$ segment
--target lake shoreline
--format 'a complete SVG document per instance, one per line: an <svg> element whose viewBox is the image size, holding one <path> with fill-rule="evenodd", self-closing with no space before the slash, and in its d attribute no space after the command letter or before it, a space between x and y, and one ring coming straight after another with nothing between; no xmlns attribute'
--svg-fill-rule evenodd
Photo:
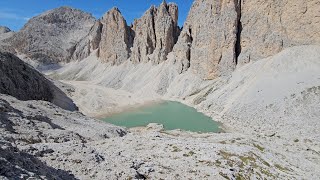
<svg viewBox="0 0 320 180"><path fill-rule="evenodd" d="M99 113L99 114L94 116L94 118L99 119L107 118L112 116L115 115L120 114L126 112L134 111L134 110L149 106L151 105L160 104L166 101L167 100L162 100L158 99L160 100L152 100L141 103L139 103L132 105L128 105L120 107L115 107L114 109L107 113Z"/></svg>
<svg viewBox="0 0 320 180"><path fill-rule="evenodd" d="M219 133L226 132L221 127L221 123L215 121L209 116L201 112L197 111L197 109L193 107L177 101L165 100L167 101L160 101L144 104L142 106L132 107L120 112L111 114L102 117L101 120L118 126L122 126L128 128L144 127L151 123L154 123L163 125L165 130L174 130L179 129L184 131L188 131L202 133Z"/></svg>

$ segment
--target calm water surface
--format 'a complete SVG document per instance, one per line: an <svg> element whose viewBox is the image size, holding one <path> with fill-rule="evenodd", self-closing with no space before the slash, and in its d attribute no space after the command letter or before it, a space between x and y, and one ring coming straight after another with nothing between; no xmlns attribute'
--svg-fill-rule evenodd
<svg viewBox="0 0 320 180"><path fill-rule="evenodd" d="M129 128L134 127L139 127L148 125L150 123L156 123L163 124L166 131L167 130L181 129L183 130L197 132L220 132L219 123L215 122L209 117L197 111L193 108L178 102L166 101L161 103L149 105L132 110L113 115L109 117L103 118L102 120L115 125L127 127Z"/></svg>
<svg viewBox="0 0 320 180"><path fill-rule="evenodd" d="M166 131L167 130L181 129L183 130L197 132L218 132L220 131L218 123L214 121L209 117L197 111L193 108L178 102L168 101L164 102L147 106L124 112L107 117L102 119L105 121L119 126L129 127L127 128L145 126L151 123L156 123L163 124Z"/></svg>

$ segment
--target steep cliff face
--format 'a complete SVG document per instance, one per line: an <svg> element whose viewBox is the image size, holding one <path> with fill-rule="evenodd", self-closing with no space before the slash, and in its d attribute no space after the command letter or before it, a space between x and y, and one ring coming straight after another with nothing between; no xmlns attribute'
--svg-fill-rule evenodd
<svg viewBox="0 0 320 180"><path fill-rule="evenodd" d="M135 37L133 45L132 52L131 60L136 63L139 62L147 62L151 61L155 64L165 61L169 52L171 52L176 41L179 33L179 29L177 25L178 15L178 9L177 5L173 4L167 4L163 2L158 9L154 5L139 19L134 22L133 26L133 30L135 33Z"/></svg>
<svg viewBox="0 0 320 180"><path fill-rule="evenodd" d="M46 64L50 63L65 62L69 61L75 50L76 45L82 38L88 34L95 21L94 17L87 13L85 13L79 10L67 7L63 7L55 9L46 12L29 20L27 24L17 33L9 41L15 48L18 53L26 54L30 58L43 63Z"/></svg>
<svg viewBox="0 0 320 180"><path fill-rule="evenodd" d="M206 0L204 1L195 1L188 16L187 20L184 25L183 30L174 49L176 59L183 63L182 71L185 71L190 66L191 70L205 79L211 79L218 76L230 73L235 68L236 62L236 55L235 50L237 38L239 13L240 9L239 3L236 1L225 0L219 1Z"/></svg>
<svg viewBox="0 0 320 180"><path fill-rule="evenodd" d="M242 25L241 38L241 53L239 57L239 63L241 64L256 60L273 55L288 47L299 45L320 44L320 18L319 14L320 4L318 0L308 0L304 1L294 0L283 0L277 1L269 0L265 1L257 0L242 0L241 21Z"/></svg>
<svg viewBox="0 0 320 180"><path fill-rule="evenodd" d="M38 72L25 63L17 57L9 53L0 52L0 94L7 94L15 97L21 100L42 100L52 102L58 106L65 109L70 110L76 110L77 108L69 98L58 88L50 81L44 77Z"/></svg>
<svg viewBox="0 0 320 180"><path fill-rule="evenodd" d="M234 1L226 0L219 1L205 0L196 0L193 5L178 41L174 48L175 59L182 64L181 72L185 71L189 68L195 73L200 75L203 79L211 79L223 75L227 75L231 73L237 64L241 65L252 60L258 60L275 54L288 47L299 45L311 45L320 43L320 18L319 14L320 4L317 0L299 1L280 0L275 2L271 0L266 1L256 0L251 1L245 0L238 0Z"/></svg>
<svg viewBox="0 0 320 180"><path fill-rule="evenodd" d="M181 33L177 24L178 18L178 8L175 4L163 2L159 7L152 6L140 19L135 20L132 26L128 27L125 20L117 8L113 8L99 20L95 20L91 15L75 9L63 7L52 10L33 18L17 33L8 32L8 28L0 27L0 49L17 54L21 53L32 59L44 64L62 62L67 62L71 60L81 60L87 57L96 50L100 61L118 65L129 59L134 63L149 62L156 64L166 61L169 53L173 51L174 60L181 64L179 73L189 70L205 79L213 79L220 76L230 75L237 66L273 55L288 47L299 45L320 44L320 18L319 14L320 4L317 0L298 1L280 0L276 2L269 0L265 1L257 0L250 1L246 0L195 0Z"/></svg>
<svg viewBox="0 0 320 180"><path fill-rule="evenodd" d="M99 51L99 56L102 61L106 62L110 62L113 64L120 64L125 61L129 58L130 50L131 45L132 47L132 40L131 31L121 13L118 8L114 8L109 11L102 17L101 22L103 27L102 30L100 46Z"/></svg>
<svg viewBox="0 0 320 180"><path fill-rule="evenodd" d="M87 57L95 50L99 48L100 43L101 39L102 27L100 20L97 20L94 24L89 33L74 46L74 51L72 56L72 60L81 60Z"/></svg>

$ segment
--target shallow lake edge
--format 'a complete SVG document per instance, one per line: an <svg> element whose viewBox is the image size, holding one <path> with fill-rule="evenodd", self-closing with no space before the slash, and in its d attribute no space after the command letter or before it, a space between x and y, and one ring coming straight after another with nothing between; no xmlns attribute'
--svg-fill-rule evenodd
<svg viewBox="0 0 320 180"><path fill-rule="evenodd" d="M104 119L125 112L133 111L141 108L150 106L163 103L166 102L176 102L192 108L196 110L196 112L200 113L208 117L217 124L217 126L219 130L216 132L197 132L181 129L167 130L163 130L164 132L173 131L177 130L190 133L196 133L200 134L209 133L215 133L213 134L220 133L226 133L229 131L226 131L227 129L221 121L214 120L213 117L204 112L200 111L195 107L192 105L181 100L175 99L158 99L156 100L152 100L141 103L130 105L125 106L117 108L115 108L112 112L99 114L100 115L93 117L107 123L112 124L103 120ZM127 129L129 129L127 130L138 128L146 128L147 125L144 126L130 127L120 126Z"/></svg>

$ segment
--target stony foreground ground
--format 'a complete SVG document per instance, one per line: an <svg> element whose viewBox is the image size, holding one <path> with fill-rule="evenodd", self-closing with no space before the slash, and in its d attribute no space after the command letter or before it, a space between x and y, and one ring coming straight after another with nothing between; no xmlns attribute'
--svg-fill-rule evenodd
<svg viewBox="0 0 320 180"><path fill-rule="evenodd" d="M85 117L78 113L71 113L61 109L50 103L38 101L20 101L8 96L1 95L0 104L1 127L0 166L2 179L14 179L18 177L26 179L30 177L49 179L177 179L204 179L259 178L274 179L278 178L289 179L311 177L319 177L319 153L313 147L314 143L307 139L289 142L276 135L249 136L236 133L204 134L190 133L178 131L163 132L161 125L151 124L145 128L138 128L127 131L120 128Z"/></svg>

